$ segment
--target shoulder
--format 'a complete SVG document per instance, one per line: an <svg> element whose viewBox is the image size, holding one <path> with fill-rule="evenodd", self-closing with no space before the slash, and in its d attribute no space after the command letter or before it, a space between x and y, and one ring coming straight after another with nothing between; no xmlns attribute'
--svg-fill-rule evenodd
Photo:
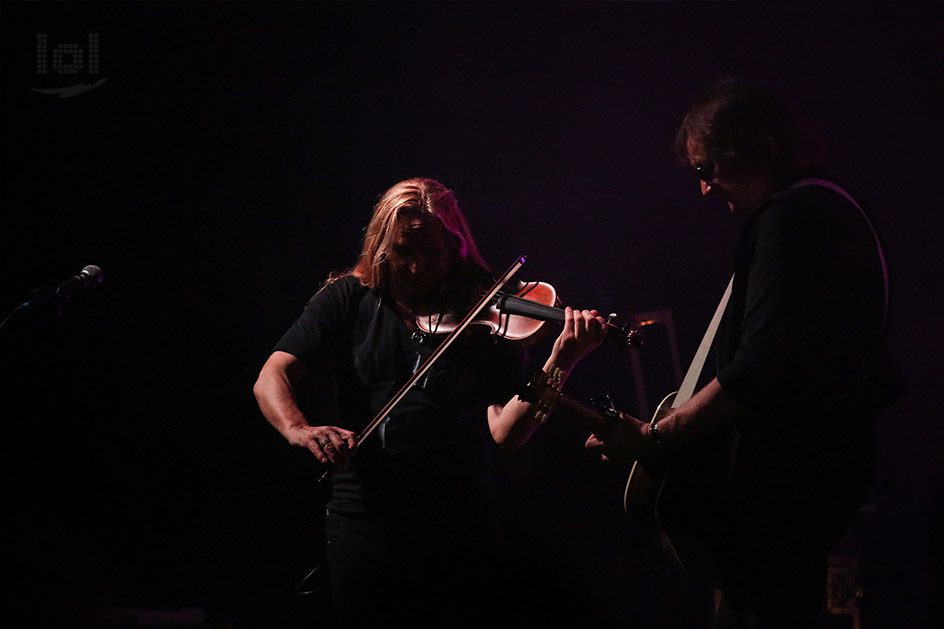
<svg viewBox="0 0 944 629"><path fill-rule="evenodd" d="M863 205L846 186L830 174L821 169L815 169L801 174L795 178L773 195L768 201L771 205L786 205L815 210L822 214L837 213L846 213L850 210L854 210L857 215Z"/></svg>
<svg viewBox="0 0 944 629"><path fill-rule="evenodd" d="M778 191L761 204L753 213L745 224L745 232L757 235L765 233L793 232L807 228L818 223L820 217L815 205L794 191Z"/></svg>
<svg viewBox="0 0 944 629"><path fill-rule="evenodd" d="M352 275L347 275L330 279L310 298L305 307L303 317L309 320L313 319L327 323L333 321L339 322L348 320L357 313L359 305L368 301L373 292Z"/></svg>
<svg viewBox="0 0 944 629"><path fill-rule="evenodd" d="M308 303L310 305L314 303L327 301L338 302L347 302L371 292L369 288L362 283L359 279L349 273L345 275L328 279L311 298Z"/></svg>
<svg viewBox="0 0 944 629"><path fill-rule="evenodd" d="M797 177L772 195L759 206L749 222L757 228L766 228L815 229L837 224L836 222L855 218L859 213L852 195L832 177L822 171L817 170Z"/></svg>

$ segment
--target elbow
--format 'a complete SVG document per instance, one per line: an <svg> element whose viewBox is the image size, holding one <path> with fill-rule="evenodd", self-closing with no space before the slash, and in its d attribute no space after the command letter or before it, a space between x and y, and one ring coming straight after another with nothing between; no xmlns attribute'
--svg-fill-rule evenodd
<svg viewBox="0 0 944 629"><path fill-rule="evenodd" d="M493 434L494 440L498 447L500 451L506 453L510 453L515 451L519 447L506 438L495 438Z"/></svg>
<svg viewBox="0 0 944 629"><path fill-rule="evenodd" d="M506 427L502 426L490 425L490 433L493 440L502 451L507 452L515 450L510 443L509 436L509 432Z"/></svg>
<svg viewBox="0 0 944 629"><path fill-rule="evenodd" d="M505 445L507 438L507 431L497 427L493 425L489 425L489 431L491 436L494 442L503 450L505 449Z"/></svg>
<svg viewBox="0 0 944 629"><path fill-rule="evenodd" d="M263 399L271 389L271 375L267 373L267 369L264 367L260 372L252 387L252 392L257 402L261 402Z"/></svg>
<svg viewBox="0 0 944 629"><path fill-rule="evenodd" d="M500 450L504 453L512 453L518 450L523 444L522 442L512 442L507 440L499 444Z"/></svg>
<svg viewBox="0 0 944 629"><path fill-rule="evenodd" d="M255 382L252 387L252 391L253 395L257 402L261 400L264 394L264 386L263 381L261 373Z"/></svg>
<svg viewBox="0 0 944 629"><path fill-rule="evenodd" d="M514 435L512 431L505 429L492 429L491 434L493 439L499 448L504 453L511 453L516 451L527 441L527 437L523 439Z"/></svg>
<svg viewBox="0 0 944 629"><path fill-rule="evenodd" d="M533 418L525 407L494 405L488 409L488 421L490 435L501 451L508 453L516 451L529 440L535 428Z"/></svg>

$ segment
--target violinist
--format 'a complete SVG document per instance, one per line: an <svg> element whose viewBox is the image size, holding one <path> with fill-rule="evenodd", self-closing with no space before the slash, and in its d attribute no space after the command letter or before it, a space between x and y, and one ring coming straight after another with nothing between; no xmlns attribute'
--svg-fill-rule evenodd
<svg viewBox="0 0 944 629"><path fill-rule="evenodd" d="M329 278L277 344L260 373L253 390L264 417L293 445L306 449L330 470L331 493L326 512L327 562L337 626L358 627L403 620L414 626L481 626L495 621L494 582L502 567L492 563L499 539L490 506L486 458L491 441L509 452L526 443L546 415L517 395L526 379L524 350L492 334L467 333L458 337L368 436L359 442L358 435L432 354L442 339L421 324L457 310L467 309L495 280L479 252L452 192L436 180L419 178L399 182L383 194L374 209L357 263L351 271ZM563 328L543 366L563 381L579 361L603 341L606 323L595 311L565 309ZM318 402L306 407L306 394L313 393Z"/></svg>

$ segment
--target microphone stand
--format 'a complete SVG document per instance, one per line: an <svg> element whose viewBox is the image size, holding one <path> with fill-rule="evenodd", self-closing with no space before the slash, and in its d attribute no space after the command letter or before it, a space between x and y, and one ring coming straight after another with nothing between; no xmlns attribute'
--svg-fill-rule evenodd
<svg viewBox="0 0 944 629"><path fill-rule="evenodd" d="M69 295L47 300L35 306L30 306L31 302L37 295L41 295L48 289L44 287L29 292L29 298L16 306L0 323L0 349L4 349L27 334L32 332L44 324L66 313L69 302ZM8 324L28 313L36 313L32 320L26 323L18 330L14 330L8 334Z"/></svg>

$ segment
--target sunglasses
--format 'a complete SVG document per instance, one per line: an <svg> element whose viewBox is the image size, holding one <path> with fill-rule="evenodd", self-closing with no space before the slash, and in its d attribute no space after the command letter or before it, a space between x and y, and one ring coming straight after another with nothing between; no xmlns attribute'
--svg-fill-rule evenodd
<svg viewBox="0 0 944 629"><path fill-rule="evenodd" d="M694 167L695 172L699 179L706 182L711 182L715 176L717 168L714 163L709 162L704 164L695 166Z"/></svg>

